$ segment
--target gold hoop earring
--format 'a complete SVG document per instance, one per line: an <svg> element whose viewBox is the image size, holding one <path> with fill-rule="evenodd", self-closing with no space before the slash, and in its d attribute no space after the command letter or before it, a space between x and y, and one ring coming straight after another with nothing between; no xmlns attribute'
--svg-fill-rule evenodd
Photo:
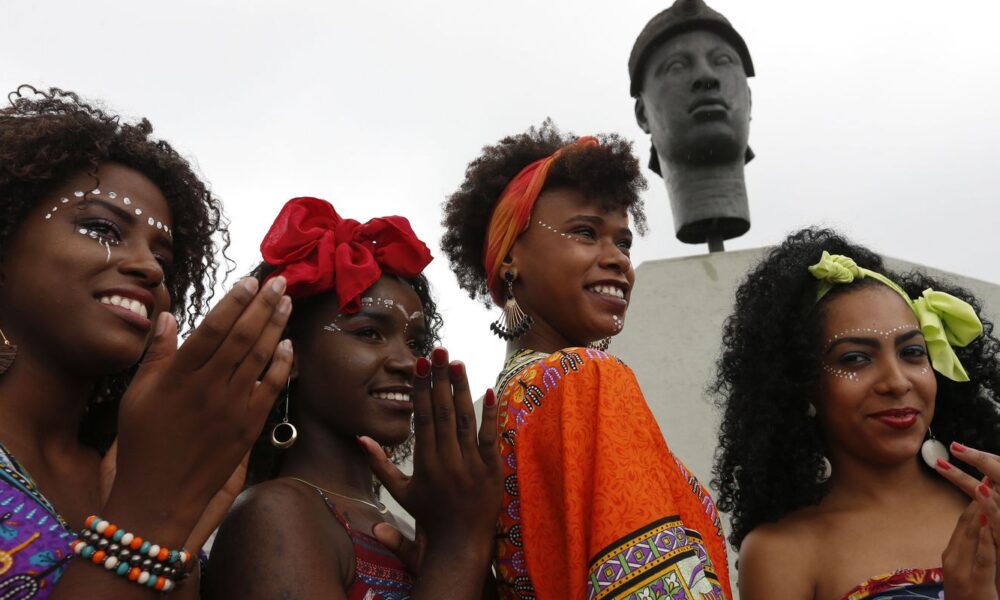
<svg viewBox="0 0 1000 600"><path fill-rule="evenodd" d="M297 429L289 420L290 388L290 377L286 383L285 404L285 413L281 421L274 426L271 433L271 444L275 447L282 450L287 449L294 445L297 439ZM287 436L281 434L287 432Z"/></svg>

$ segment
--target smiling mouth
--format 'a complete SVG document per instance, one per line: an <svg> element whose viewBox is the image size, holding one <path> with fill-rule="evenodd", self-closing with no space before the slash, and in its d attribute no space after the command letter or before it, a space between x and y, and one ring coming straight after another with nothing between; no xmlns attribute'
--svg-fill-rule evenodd
<svg viewBox="0 0 1000 600"><path fill-rule="evenodd" d="M148 310L142 302L126 297L114 294L100 297L99 299L102 304L107 304L119 307L127 310L145 319L148 319Z"/></svg>
<svg viewBox="0 0 1000 600"><path fill-rule="evenodd" d="M623 300L625 299L625 294L623 290L615 286L605 285L597 285L593 286L587 286L585 289L600 295Z"/></svg>
<svg viewBox="0 0 1000 600"><path fill-rule="evenodd" d="M372 397L379 399L393 401L403 403L409 403L411 402L409 393L401 392L372 392Z"/></svg>

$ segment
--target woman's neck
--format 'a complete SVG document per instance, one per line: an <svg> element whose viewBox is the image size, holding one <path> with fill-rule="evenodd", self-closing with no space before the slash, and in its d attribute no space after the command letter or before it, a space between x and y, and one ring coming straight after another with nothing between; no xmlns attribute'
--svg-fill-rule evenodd
<svg viewBox="0 0 1000 600"><path fill-rule="evenodd" d="M298 428L298 437L294 446L286 451L279 473L279 477L295 477L303 479L319 487L357 498L368 500L374 499L372 479L373 475L364 452L356 440L332 433L315 419L304 419L294 425Z"/></svg>
<svg viewBox="0 0 1000 600"><path fill-rule="evenodd" d="M37 453L43 456L71 451L79 447L79 426L94 385L94 381L70 375L66 370L54 368L50 361L40 360L29 353L20 351L13 366L0 377L0 440L17 454Z"/></svg>
<svg viewBox="0 0 1000 600"><path fill-rule="evenodd" d="M827 497L830 501L845 507L853 505L903 507L911 499L933 493L937 490L947 490L950 486L922 468L917 457L895 465L873 465L848 456L831 457L833 465L830 493Z"/></svg>
<svg viewBox="0 0 1000 600"><path fill-rule="evenodd" d="M577 345L572 342L541 318L531 313L534 323L522 337L509 341L507 345L507 353L525 349L529 349L550 354L561 349Z"/></svg>

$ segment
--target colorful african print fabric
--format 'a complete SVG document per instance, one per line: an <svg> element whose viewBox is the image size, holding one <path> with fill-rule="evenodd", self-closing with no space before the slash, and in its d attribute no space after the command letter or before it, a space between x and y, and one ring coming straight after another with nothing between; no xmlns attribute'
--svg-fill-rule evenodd
<svg viewBox="0 0 1000 600"><path fill-rule="evenodd" d="M28 474L0 443L0 600L41 600L50 596L53 588L73 555L68 545L76 536L40 492Z"/></svg>
<svg viewBox="0 0 1000 600"><path fill-rule="evenodd" d="M934 569L910 569L902 570L872 578L853 589L842 600L944 600L943 583L943 572L941 568Z"/></svg>
<svg viewBox="0 0 1000 600"><path fill-rule="evenodd" d="M317 491L333 515L347 531L353 543L355 555L355 574L353 582L346 590L348 600L409 600L414 582L414 578L399 559L391 550L376 539L352 528L345 518L336 508L325 493Z"/></svg>
<svg viewBox="0 0 1000 600"><path fill-rule="evenodd" d="M723 600L731 597L726 552L719 515L709 495L668 448L631 370L615 356L589 348L570 348L548 355L525 350L510 356L497 383L499 444L505 471L504 501L499 521L495 564L501 596L508 599L536 599Z"/></svg>

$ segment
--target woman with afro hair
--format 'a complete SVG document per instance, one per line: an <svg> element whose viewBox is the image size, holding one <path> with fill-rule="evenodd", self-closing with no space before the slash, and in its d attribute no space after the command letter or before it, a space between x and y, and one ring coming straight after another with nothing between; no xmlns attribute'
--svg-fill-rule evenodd
<svg viewBox="0 0 1000 600"><path fill-rule="evenodd" d="M469 165L464 183L446 202L442 244L461 285L472 297L501 306L504 314L491 328L507 341L508 357L496 384L498 436L505 477L504 501L497 529L495 565L501 597L550 599L678 597L729 598L726 552L718 517L711 499L667 446L631 370L606 350L609 338L621 331L635 277L629 255L632 238L630 216L640 233L646 224L639 193L646 186L630 143L615 135L578 138L561 134L549 121L543 127L502 139Z"/></svg>
<svg viewBox="0 0 1000 600"><path fill-rule="evenodd" d="M714 474L720 510L732 513L731 543L740 551L739 587L742 600L768 598L807 599L940 598L997 598L996 542L1000 540L1000 463L999 344L991 323L979 320L980 303L967 291L919 272L891 273L878 255L829 230L807 229L790 235L752 270L737 290L734 313L726 321L715 389L724 413Z"/></svg>
<svg viewBox="0 0 1000 600"><path fill-rule="evenodd" d="M218 303L178 350L178 321L190 326L205 313L218 268L216 236L228 241L220 206L182 157L165 142L152 139L149 121L129 124L69 92L20 87L0 111L0 529L0 599L140 599L177 588L174 597L198 597L198 552L242 486L242 464L291 368L291 345L278 342L291 308L282 279L262 288L253 278L242 281Z"/></svg>

